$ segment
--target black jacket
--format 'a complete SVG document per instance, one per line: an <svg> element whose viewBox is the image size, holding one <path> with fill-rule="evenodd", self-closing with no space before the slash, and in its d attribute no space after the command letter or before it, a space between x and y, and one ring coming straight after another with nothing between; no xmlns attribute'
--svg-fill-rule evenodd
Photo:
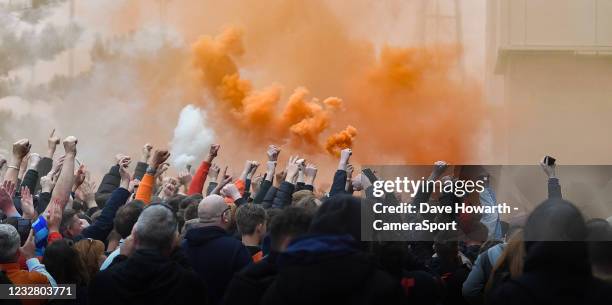
<svg viewBox="0 0 612 305"><path fill-rule="evenodd" d="M346 188L347 172L344 170L337 170L334 175L333 182L331 188L330 187L329 197L331 197L338 194L348 194L348 193L345 188Z"/></svg>
<svg viewBox="0 0 612 305"><path fill-rule="evenodd" d="M118 256L109 268L100 272L93 278L89 288L89 297L90 305L125 304L141 304L145 305L158 304L207 304L207 292L205 284L195 272L191 270L182 258L180 251L175 252L175 257L165 257L155 250L137 250L131 257L126 259L125 256Z"/></svg>
<svg viewBox="0 0 612 305"><path fill-rule="evenodd" d="M264 179L261 183L259 190L255 196L253 202L255 204L261 204L263 201L268 191L272 185L272 181L269 181Z"/></svg>
<svg viewBox="0 0 612 305"><path fill-rule="evenodd" d="M246 267L241 271L235 274L227 288L225 294L222 304L229 305L258 305L263 295L276 278L277 272L276 259L279 253L273 252L257 263L251 264Z"/></svg>
<svg viewBox="0 0 612 305"><path fill-rule="evenodd" d="M267 209L272 207L278 188L274 187L275 186L270 186L266 192L266 193L262 202L263 203L263 207Z"/></svg>
<svg viewBox="0 0 612 305"><path fill-rule="evenodd" d="M119 171L119 166L117 165L112 166L107 174L105 174L101 182L95 195L95 199L97 203L100 208L104 205L109 198L112 192L119 187L121 179Z"/></svg>
<svg viewBox="0 0 612 305"><path fill-rule="evenodd" d="M294 241L278 259L278 275L261 300L261 304L290 304L294 305L331 304L398 304L404 301L399 281L379 269L366 254L359 250L355 241L349 235L319 235L306 237Z"/></svg>
<svg viewBox="0 0 612 305"><path fill-rule="evenodd" d="M286 181L283 181L276 192L273 201L272 208L283 208L291 205L292 197L295 187L295 185Z"/></svg>
<svg viewBox="0 0 612 305"><path fill-rule="evenodd" d="M210 290L210 300L212 304L216 304L220 302L225 292L227 286L234 274L242 269L252 261L249 253L247 249L241 242L230 235L222 228L215 226L207 226L209 227L194 228L187 231L182 246L182 248L194 270L205 280Z"/></svg>

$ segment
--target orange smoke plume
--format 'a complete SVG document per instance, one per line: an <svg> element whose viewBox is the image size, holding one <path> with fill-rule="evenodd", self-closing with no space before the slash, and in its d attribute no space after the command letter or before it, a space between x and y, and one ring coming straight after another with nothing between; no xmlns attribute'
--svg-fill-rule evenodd
<svg viewBox="0 0 612 305"><path fill-rule="evenodd" d="M349 148L353 147L353 141L357 134L357 130L353 126L349 125L346 129L336 134L331 135L327 138L326 147L326 151L331 154L335 156L339 156L342 149Z"/></svg>
<svg viewBox="0 0 612 305"><path fill-rule="evenodd" d="M251 82L241 77L236 62L244 52L241 36L242 32L235 28L229 28L216 37L204 36L200 37L193 46L194 58L194 65L200 72L202 82L213 96L215 100L221 103L219 111L223 117L232 122L234 126L248 132L251 139L260 142L264 140L279 143L288 143L293 147L311 153L323 151L324 147L320 139L330 126L333 114L340 110L342 106L342 100L336 97L329 97L321 102L317 98L308 99L309 91L303 87L296 88L285 104L281 106L281 99L282 87L274 85L255 91Z"/></svg>
<svg viewBox="0 0 612 305"><path fill-rule="evenodd" d="M348 117L359 128L360 136L369 140L362 146L357 145L356 149L365 151L369 162L376 162L381 157L375 152L386 152L388 162L405 162L423 164L444 160L454 163L472 162L477 157L476 150L482 120L486 115L486 108L482 102L480 87L469 79L463 79L458 65L461 52L459 47L451 45L440 45L433 47L405 48L383 47L377 61L363 73L358 75L349 82L350 89L346 97L352 101L350 108L354 109Z"/></svg>

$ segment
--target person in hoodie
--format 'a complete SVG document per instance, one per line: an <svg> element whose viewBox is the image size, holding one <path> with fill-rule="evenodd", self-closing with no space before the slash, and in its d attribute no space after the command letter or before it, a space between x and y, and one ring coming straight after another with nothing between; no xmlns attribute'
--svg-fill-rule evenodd
<svg viewBox="0 0 612 305"><path fill-rule="evenodd" d="M302 207L289 207L284 209L276 216L272 220L270 226L271 252L260 261L246 267L240 272L235 274L227 289L224 297L223 304L228 305L234 304L237 305L259 304L261 298L267 289L276 277L277 273L276 261L279 255L284 252L291 241L307 232L312 218L312 212Z"/></svg>
<svg viewBox="0 0 612 305"><path fill-rule="evenodd" d="M225 203L224 198L216 194L205 197L198 205L198 223L187 230L182 247L195 271L205 280L210 290L210 300L212 304L218 304L223 297L226 288L235 273L239 271L252 262L248 249L237 239L228 233L228 229L233 225L231 206Z"/></svg>
<svg viewBox="0 0 612 305"><path fill-rule="evenodd" d="M523 273L520 277L505 282L490 294L489 304L612 304L612 286L592 276L587 243L587 228L581 212L570 202L554 197L543 202L532 212L527 221L524 231L526 257L524 262Z"/></svg>
<svg viewBox="0 0 612 305"><path fill-rule="evenodd" d="M261 304L318 304L322 301L329 304L396 304L404 301L399 281L380 269L364 250L364 246L361 242L361 213L360 200L353 196L339 194L325 201L315 215L306 236L293 240L285 251L277 257L278 276L262 297Z"/></svg>
<svg viewBox="0 0 612 305"><path fill-rule="evenodd" d="M199 304L207 304L207 291L205 283L189 266L181 251L177 251L178 237L177 221L170 208L164 205L156 204L144 209L133 228L131 236L127 238L120 251L120 255L116 257L110 267L97 273L90 284L88 298L91 305L101 304L191 304L194 300L198 300Z"/></svg>

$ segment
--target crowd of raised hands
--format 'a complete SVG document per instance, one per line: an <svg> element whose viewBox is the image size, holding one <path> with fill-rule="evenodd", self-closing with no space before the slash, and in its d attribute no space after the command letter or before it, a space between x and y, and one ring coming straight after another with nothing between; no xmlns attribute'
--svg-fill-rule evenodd
<svg viewBox="0 0 612 305"><path fill-rule="evenodd" d="M221 195L237 205L255 201L259 203L266 202L270 208L277 197L270 189L278 189L284 184L291 187L290 193L276 207L290 205L290 194L300 189L313 190L318 167L299 156L291 156L283 168L279 170L279 156L281 149L274 145L270 145L266 152L265 172L256 174L261 165L258 161L246 160L240 176L231 176L229 167L213 163L221 148L219 144L212 144L202 163L194 173L190 164L185 168L175 169L176 175L170 175L169 152L164 149L154 149L152 145L147 143L142 148L140 158L135 163L132 157L124 154L117 154L109 172L103 177L95 178L88 169L77 157L77 137L67 136L62 140L54 130L49 135L45 152L41 154L34 152L32 145L28 139L22 139L15 142L12 147L12 154L7 157L0 155L0 172L5 172L0 178L0 215L3 219L12 218L28 219L34 221L40 216L44 217L50 233L59 232L63 213L67 210L75 210L87 215L80 231L93 223L96 215L101 213L113 191L119 188L126 190L129 194L130 200L140 200L148 204L152 202L168 202L179 197L198 195L205 197L214 194ZM352 172L352 166L347 162L351 151L347 149L342 152L341 164ZM63 147L63 153L57 153L60 143ZM203 186L208 179L208 188ZM129 168L136 163L134 170Z"/></svg>
<svg viewBox="0 0 612 305"><path fill-rule="evenodd" d="M95 178L77 156L78 139L70 135L61 140L53 130L49 135L45 154L36 154L28 138L16 141L8 158L0 156L0 211L0 284L75 284L86 291L77 292L77 303L104 304L115 303L188 304L193 298L215 304L281 304L358 301L364 304L430 303L435 304L482 304L486 293L485 285L496 285L503 288L492 303L515 303L511 297L528 295L490 274L517 259L529 261L529 245L535 259L539 255L565 263L563 255L550 255L522 240L522 226L511 235L508 225L504 226L499 215L492 213L471 217L452 215L460 223L464 235L461 240L447 238L447 232L436 232L435 238L425 241L393 243L362 242L361 208L372 196L378 177L369 169L358 170L351 162L352 149L342 149L330 189L321 190L315 187L318 168L304 156L289 156L285 164L279 164L280 147L271 144L261 155L265 162L246 160L239 175L234 176L228 166L214 161L223 152L220 144L212 144L197 167L171 168L169 150L145 144L137 160L125 154L117 154L102 177ZM587 226L580 214L571 203L563 201L555 165L541 161L540 165L548 179L548 200L540 205L524 226L525 234L541 234L550 229L565 237L568 226L542 229L541 224L552 223L552 218L571 218L575 226ZM436 161L427 181L457 179L447 174L449 166L445 161ZM496 205L495 195L488 182L478 205ZM592 277L583 276L581 280L602 291L608 290ZM612 226L600 221L591 226L611 236ZM439 194L436 205L461 199L449 194ZM492 251L497 253L488 270L484 272L483 259ZM391 205L399 202L398 194L385 191L385 198ZM430 202L432 193L420 192L413 201ZM597 268L609 268L608 260L603 259ZM432 220L441 215L417 215ZM573 243L571 247L583 249L585 245ZM553 276L543 282L547 283L561 277ZM538 272L549 272L537 265ZM598 252L610 253L609 247ZM565 278L582 276L564 274ZM56 151L61 143L63 152ZM581 257L587 265L589 258Z"/></svg>

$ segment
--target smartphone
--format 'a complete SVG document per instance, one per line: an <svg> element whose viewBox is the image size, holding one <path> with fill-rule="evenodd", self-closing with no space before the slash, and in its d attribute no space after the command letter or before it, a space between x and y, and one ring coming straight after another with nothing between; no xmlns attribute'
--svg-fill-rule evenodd
<svg viewBox="0 0 612 305"><path fill-rule="evenodd" d="M550 156L545 156L543 162L545 164L549 166L551 166L555 164L556 159Z"/></svg>
<svg viewBox="0 0 612 305"><path fill-rule="evenodd" d="M376 182L378 179L370 168L364 168L362 171L362 172L370 181L372 184L375 180Z"/></svg>

